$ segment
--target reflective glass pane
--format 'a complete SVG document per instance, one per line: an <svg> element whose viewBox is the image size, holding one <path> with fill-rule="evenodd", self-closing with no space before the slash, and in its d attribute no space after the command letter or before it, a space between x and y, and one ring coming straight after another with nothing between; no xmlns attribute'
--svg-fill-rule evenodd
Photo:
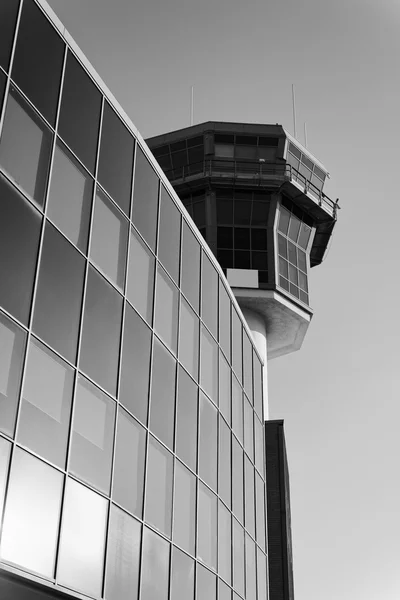
<svg viewBox="0 0 400 600"><path fill-rule="evenodd" d="M143 423L147 425L149 384L151 340L151 331L144 322L130 306L126 303L122 352L119 397L121 403Z"/></svg>
<svg viewBox="0 0 400 600"><path fill-rule="evenodd" d="M58 141L55 149L48 203L47 215L61 230L82 252L86 253L88 237L90 215L93 187L93 180L72 156L62 143Z"/></svg>
<svg viewBox="0 0 400 600"><path fill-rule="evenodd" d="M227 292L220 279L219 292L219 341L222 349L229 361L230 360L231 346L231 322L230 320L231 310L230 306L231 302Z"/></svg>
<svg viewBox="0 0 400 600"><path fill-rule="evenodd" d="M143 532L141 575L141 587L140 600L168 600L169 564L170 547L169 543L153 532L144 527Z"/></svg>
<svg viewBox="0 0 400 600"><path fill-rule="evenodd" d="M14 188L6 182L5 178L0 176L0 213L8 217L0 220L0 256L7 256L7 260L0 261L0 305L27 326L29 317L39 241L41 222L41 218L38 212L26 202Z"/></svg>
<svg viewBox="0 0 400 600"><path fill-rule="evenodd" d="M253 402L252 391L253 386L252 377L252 345L248 336L247 333L243 332L243 383L246 394L250 401Z"/></svg>
<svg viewBox="0 0 400 600"><path fill-rule="evenodd" d="M183 222L182 241L182 263L181 286L182 291L198 313L199 307L199 296L200 274L200 245L186 222Z"/></svg>
<svg viewBox="0 0 400 600"><path fill-rule="evenodd" d="M208 399L202 394L200 394L200 415L199 454L199 476L211 487L215 490L217 489L217 463L216 459L217 453L217 411Z"/></svg>
<svg viewBox="0 0 400 600"><path fill-rule="evenodd" d="M143 505L144 468L145 460L146 431L131 417L123 409L119 409L117 427L113 483L113 499L118 503L131 512L141 518Z"/></svg>
<svg viewBox="0 0 400 600"><path fill-rule="evenodd" d="M154 433L167 445L172 449L173 445L175 406L175 381L176 361L160 342L154 337L152 378L150 412L150 429Z"/></svg>
<svg viewBox="0 0 400 600"><path fill-rule="evenodd" d="M223 419L220 416L219 421L219 483L218 490L220 496L230 509L231 503L231 476L232 478L231 469L231 435L230 430Z"/></svg>
<svg viewBox="0 0 400 600"><path fill-rule="evenodd" d="M246 397L244 397L244 447L246 452L252 461L254 462L254 444L253 421L253 417L254 413L252 408Z"/></svg>
<svg viewBox="0 0 400 600"><path fill-rule="evenodd" d="M18 426L18 441L46 459L62 468L65 468L68 433L69 429L74 372L63 360L31 337L28 355L24 386Z"/></svg>
<svg viewBox="0 0 400 600"><path fill-rule="evenodd" d="M256 528L257 542L264 550L265 546L265 535L266 531L265 512L266 511L265 504L265 489L264 482L256 471L255 475L256 485Z"/></svg>
<svg viewBox="0 0 400 600"><path fill-rule="evenodd" d="M33 323L33 330L47 343L72 362L76 361L77 348L82 302L84 282L85 260L78 252L48 221L46 224L39 273L39 277L35 305Z"/></svg>
<svg viewBox="0 0 400 600"><path fill-rule="evenodd" d="M22 14L18 34L16 49L13 64L12 77L17 84L49 122L54 125L56 114L58 97L65 47L64 42L33 0L26 0L23 4Z"/></svg>
<svg viewBox="0 0 400 600"><path fill-rule="evenodd" d="M203 253L202 276L202 311L201 315L203 320L214 336L217 337L218 333L217 328L218 314L218 275L207 256Z"/></svg>
<svg viewBox="0 0 400 600"><path fill-rule="evenodd" d="M232 542L231 531L231 515L230 513L221 502L219 502L218 531L218 574L230 584L231 582L231 546Z"/></svg>
<svg viewBox="0 0 400 600"><path fill-rule="evenodd" d="M234 436L232 436L232 508L233 512L242 524L243 522L243 451Z"/></svg>
<svg viewBox="0 0 400 600"><path fill-rule="evenodd" d="M121 331L122 305L122 298L93 268L89 267L83 324L81 348L80 367L98 383L108 391L115 395L116 391L118 362Z"/></svg>
<svg viewBox="0 0 400 600"><path fill-rule="evenodd" d="M302 222L301 225L299 238L298 243L303 249L306 249L309 241L310 235L312 230L309 226Z"/></svg>
<svg viewBox="0 0 400 600"><path fill-rule="evenodd" d="M232 428L235 434L241 443L243 443L243 398L242 389L236 378L232 374Z"/></svg>
<svg viewBox="0 0 400 600"><path fill-rule="evenodd" d="M262 366L260 360L254 351L253 353L253 374L254 396L254 407L256 412L260 419L263 419L263 405L262 382Z"/></svg>
<svg viewBox="0 0 400 600"><path fill-rule="evenodd" d="M10 88L0 143L0 164L15 182L32 198L41 206L43 205L48 173L50 157L52 135L49 129L17 92Z"/></svg>
<svg viewBox="0 0 400 600"><path fill-rule="evenodd" d="M134 147L134 138L107 102L105 102L103 115L99 162L98 169L98 177L99 181L113 199L126 214L129 216Z"/></svg>
<svg viewBox="0 0 400 600"><path fill-rule="evenodd" d="M6 84L6 77L3 72L0 71L0 115L2 111L4 97ZM1 11L1 7L0 9ZM1 49L0 51L1 53Z"/></svg>
<svg viewBox="0 0 400 600"><path fill-rule="evenodd" d="M236 311L232 306L232 366L241 384L242 381L242 324Z"/></svg>
<svg viewBox="0 0 400 600"><path fill-rule="evenodd" d="M171 537L172 503L172 485L173 463L173 456L150 435L149 441L147 467L146 497L145 514L145 520L164 533L166 536Z"/></svg>
<svg viewBox="0 0 400 600"><path fill-rule="evenodd" d="M128 299L149 324L152 324L154 284L154 257L145 246L133 229L131 229L128 274L127 295Z"/></svg>
<svg viewBox="0 0 400 600"><path fill-rule="evenodd" d="M224 583L220 580L218 580L218 600L231 600L231 589Z"/></svg>
<svg viewBox="0 0 400 600"><path fill-rule="evenodd" d="M207 569L198 564L197 566L196 589L196 600L216 600L216 576Z"/></svg>
<svg viewBox="0 0 400 600"><path fill-rule="evenodd" d="M196 470L197 447L197 399L198 389L196 385L181 367L179 369L178 383L177 404L176 427L176 453L192 470Z"/></svg>
<svg viewBox="0 0 400 600"><path fill-rule="evenodd" d="M74 408L72 441L71 446L69 468L71 472L105 493L109 493L115 418L115 402L110 399L102 392L92 384L80 376L77 385Z"/></svg>
<svg viewBox="0 0 400 600"><path fill-rule="evenodd" d="M128 222L105 195L98 188L96 196L93 221L90 254L90 258L120 289L124 289L127 250Z"/></svg>
<svg viewBox="0 0 400 600"><path fill-rule="evenodd" d="M230 367L226 361L223 357L222 353L220 353L219 370L219 406L220 410L228 424L232 423L231 422L231 371Z"/></svg>
<svg viewBox="0 0 400 600"><path fill-rule="evenodd" d="M173 548L172 561L171 592L170 598L174 600L193 600L194 590L194 568L195 564L193 560L185 554L176 548Z"/></svg>
<svg viewBox="0 0 400 600"><path fill-rule="evenodd" d="M9 463L11 448L11 443L4 439L5 438L0 437L0 520L3 516L3 508L4 498L6 487L6 481L8 473Z"/></svg>
<svg viewBox="0 0 400 600"><path fill-rule="evenodd" d="M260 473L264 474L264 429L261 423L260 423L257 418L254 421L255 446L255 464Z"/></svg>
<svg viewBox="0 0 400 600"><path fill-rule="evenodd" d="M197 555L201 560L209 566L215 569L217 568L217 497L205 486L199 481L198 488L198 532Z"/></svg>
<svg viewBox="0 0 400 600"><path fill-rule="evenodd" d="M6 71L8 69L12 46L19 4L19 0L2 0L0 7L0 64Z"/></svg>
<svg viewBox="0 0 400 600"><path fill-rule="evenodd" d="M163 269L159 266L157 270L156 300L155 307L155 315L154 328L166 345L176 354L177 340L178 308L178 290Z"/></svg>
<svg viewBox="0 0 400 600"><path fill-rule="evenodd" d="M133 222L153 251L155 251L156 241L158 202L159 178L140 148L138 146L136 154L132 216Z"/></svg>
<svg viewBox="0 0 400 600"><path fill-rule="evenodd" d="M266 557L261 550L257 547L257 580L258 600L267 600L267 591L268 583L266 569Z"/></svg>
<svg viewBox="0 0 400 600"><path fill-rule="evenodd" d="M48 577L54 577L54 572L60 513L63 478L62 474L17 447L13 455L8 492L5 507L1 546L1 558Z"/></svg>
<svg viewBox="0 0 400 600"><path fill-rule="evenodd" d="M97 88L70 51L68 53L64 78L60 112L58 126L58 132L67 144L90 171L94 173L101 108L101 94Z"/></svg>
<svg viewBox="0 0 400 600"><path fill-rule="evenodd" d="M179 461L175 461L175 480L174 503L173 536L174 542L188 552L193 555L195 547L195 527L196 521L195 517L196 495L196 479Z"/></svg>
<svg viewBox="0 0 400 600"><path fill-rule="evenodd" d="M245 579L244 570L244 546L245 542L244 535L244 531L238 522L233 518L233 586L235 590L243 596L244 596Z"/></svg>
<svg viewBox="0 0 400 600"><path fill-rule="evenodd" d="M180 322L179 335L179 360L196 380L198 379L198 368L199 364L198 357L199 352L198 348L199 342L199 320L195 312L191 309L189 304L181 296Z"/></svg>
<svg viewBox="0 0 400 600"><path fill-rule="evenodd" d="M306 253L299 249L298 250L298 265L301 270L305 273L307 272L307 266Z"/></svg>
<svg viewBox="0 0 400 600"><path fill-rule="evenodd" d="M26 337L26 333L5 316L0 313L0 430L4 431L7 435L13 436L21 378L23 358L25 350Z"/></svg>
<svg viewBox="0 0 400 600"><path fill-rule="evenodd" d="M247 530L251 534L254 539L255 535L255 509L254 486L254 469L247 457L245 455L244 467L245 465L245 487L244 485L245 493L245 526Z"/></svg>
<svg viewBox="0 0 400 600"><path fill-rule="evenodd" d="M110 515L109 529L107 549L107 560L106 583L105 597L109 600L121 600L127 598L130 600L137 600L138 596L139 567L141 538L141 524L112 504Z"/></svg>
<svg viewBox="0 0 400 600"><path fill-rule="evenodd" d="M285 235L287 235L289 224L290 217L290 213L287 209L282 206L281 205L280 210L278 228L278 230L282 232Z"/></svg>
<svg viewBox="0 0 400 600"><path fill-rule="evenodd" d="M200 374L200 381L203 388L215 403L218 404L218 347L213 338L203 326L201 332L201 351Z"/></svg>
<svg viewBox="0 0 400 600"><path fill-rule="evenodd" d="M247 534L246 536L246 600L256 600L256 547L254 543Z"/></svg>
<svg viewBox="0 0 400 600"><path fill-rule="evenodd" d="M58 559L57 575L58 583L78 590L91 596L100 596L102 588L107 514L108 506L107 500L72 479L68 479L67 483L63 509L62 527Z"/></svg>
<svg viewBox="0 0 400 600"><path fill-rule="evenodd" d="M292 214L291 217L289 226L288 237L295 242L297 242L297 240L300 228L301 222L296 216Z"/></svg>
<svg viewBox="0 0 400 600"><path fill-rule="evenodd" d="M179 269L180 245L181 215L175 204L168 193L162 185L161 188L160 212L158 258L176 283L179 283Z"/></svg>

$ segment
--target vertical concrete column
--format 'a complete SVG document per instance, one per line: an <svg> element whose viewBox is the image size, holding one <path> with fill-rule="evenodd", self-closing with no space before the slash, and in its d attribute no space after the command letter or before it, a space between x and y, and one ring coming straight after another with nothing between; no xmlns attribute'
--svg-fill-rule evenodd
<svg viewBox="0 0 400 600"><path fill-rule="evenodd" d="M254 342L259 353L264 362L263 377L263 387L264 409L264 416L265 420L269 420L268 395L268 385L267 362L267 338L265 321L261 315L254 311L246 307L241 307L243 313L253 337Z"/></svg>

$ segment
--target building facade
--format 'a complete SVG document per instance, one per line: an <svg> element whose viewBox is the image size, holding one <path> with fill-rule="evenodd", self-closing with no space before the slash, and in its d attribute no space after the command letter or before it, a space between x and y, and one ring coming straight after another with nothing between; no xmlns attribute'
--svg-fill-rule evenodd
<svg viewBox="0 0 400 600"><path fill-rule="evenodd" d="M218 263L140 135L43 0L1 0L0 13L0 598L16 600L68 597L116 600L267 600L266 513L263 387L263 362L238 303Z"/></svg>

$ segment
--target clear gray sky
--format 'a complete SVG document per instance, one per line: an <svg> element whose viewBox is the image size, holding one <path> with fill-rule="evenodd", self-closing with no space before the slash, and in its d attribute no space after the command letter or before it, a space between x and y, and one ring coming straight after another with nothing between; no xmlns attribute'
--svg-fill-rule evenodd
<svg viewBox="0 0 400 600"><path fill-rule="evenodd" d="M296 600L400 600L400 407L399 242L400 200L396 182L399 171L400 51L400 3L393 0L50 0L51 5L145 138L190 124L190 86L195 85L195 121L216 120L280 123L292 132L291 83L296 86L298 137L303 142L303 122L307 121L308 147L332 174L326 193L340 200L342 210L326 262L311 271L311 305L316 312L301 351L269 363L271 418L285 418L290 467Z"/></svg>

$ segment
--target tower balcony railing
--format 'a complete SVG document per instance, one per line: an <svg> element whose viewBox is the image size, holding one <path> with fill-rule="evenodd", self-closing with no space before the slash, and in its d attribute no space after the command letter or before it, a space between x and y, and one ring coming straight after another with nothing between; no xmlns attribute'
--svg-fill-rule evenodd
<svg viewBox="0 0 400 600"><path fill-rule="evenodd" d="M316 202L336 219L339 207L338 200L334 201L299 171L291 165L285 162L275 163L259 161L247 161L231 159L208 158L203 161L175 168L165 172L172 184L176 185L193 182L204 177L232 180L254 186L261 186L269 184L273 181L278 183L295 182L304 189L304 193L312 197Z"/></svg>

